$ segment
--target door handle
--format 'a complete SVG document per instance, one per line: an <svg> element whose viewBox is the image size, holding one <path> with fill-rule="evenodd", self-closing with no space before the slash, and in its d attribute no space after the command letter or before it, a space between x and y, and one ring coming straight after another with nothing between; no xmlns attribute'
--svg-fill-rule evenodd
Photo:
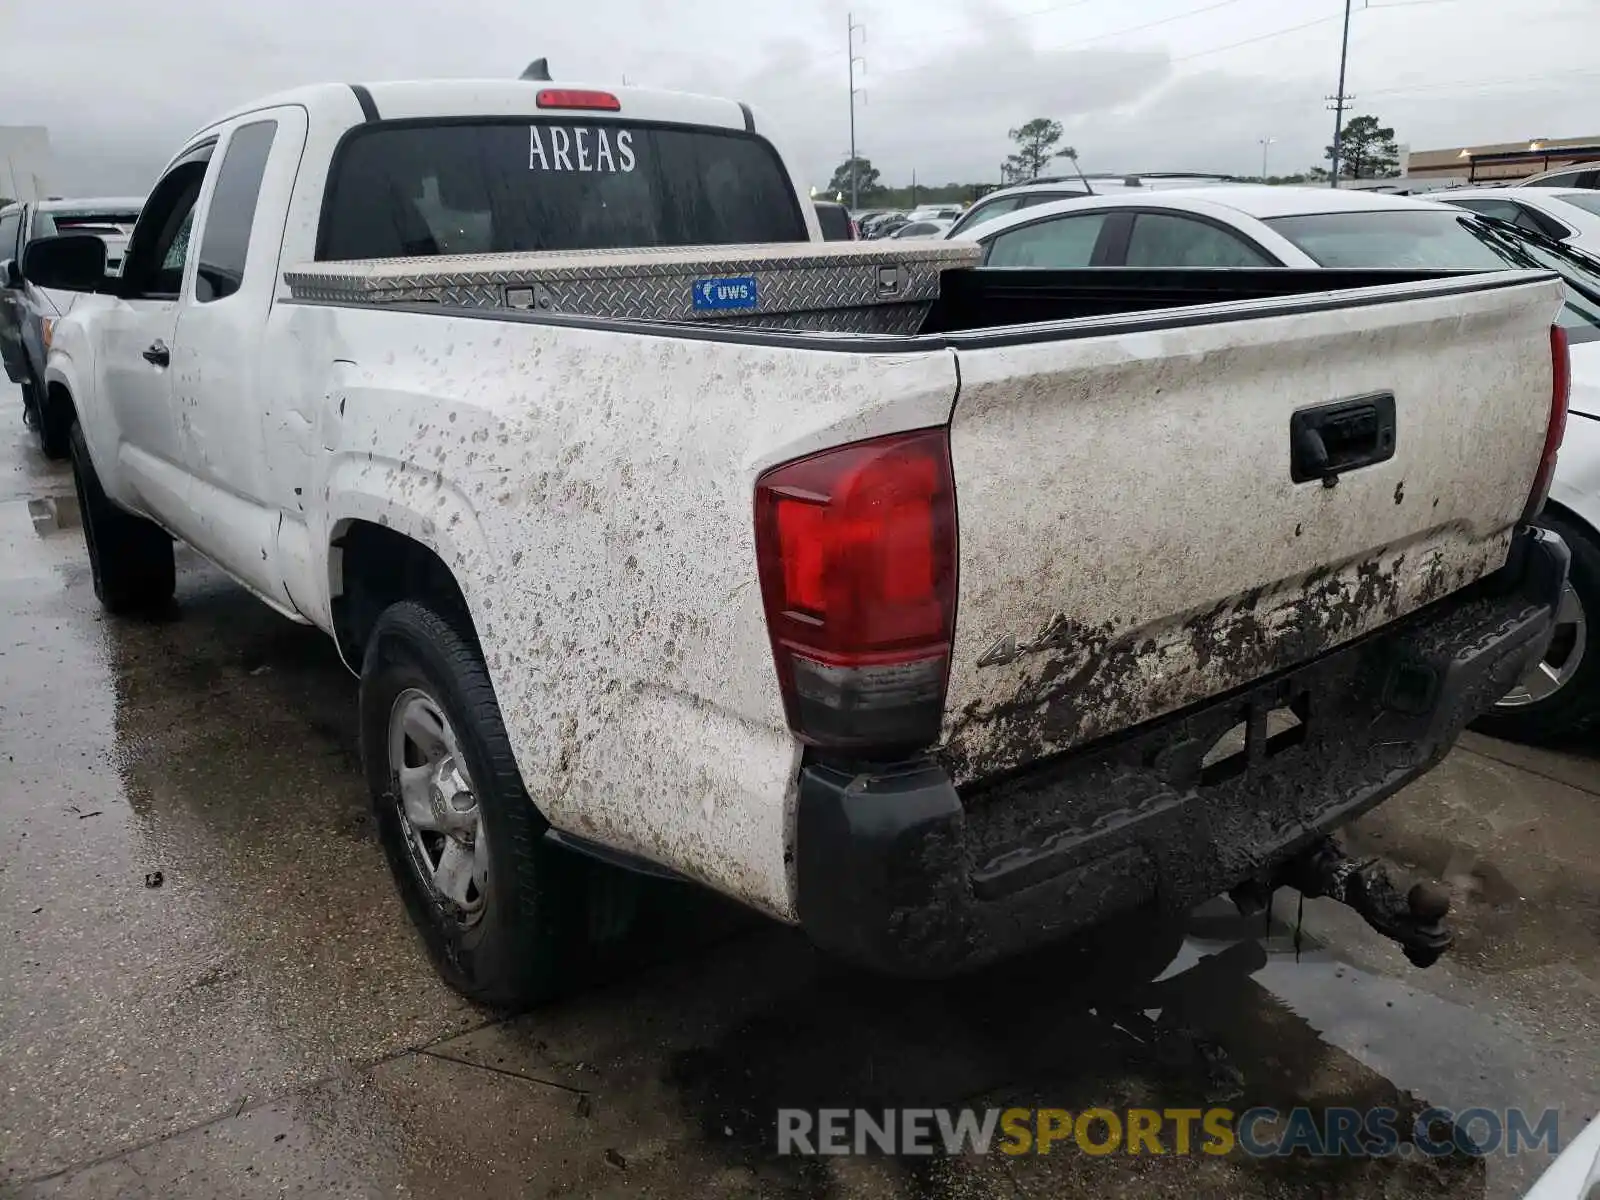
<svg viewBox="0 0 1600 1200"><path fill-rule="evenodd" d="M170 365L170 351L163 341L159 339L142 352L142 356L147 362L160 367L166 367Z"/></svg>
<svg viewBox="0 0 1600 1200"><path fill-rule="evenodd" d="M1295 483L1319 479L1331 487L1339 474L1389 460L1394 456L1397 438L1395 401L1392 393L1378 393L1300 410L1290 416L1291 478Z"/></svg>

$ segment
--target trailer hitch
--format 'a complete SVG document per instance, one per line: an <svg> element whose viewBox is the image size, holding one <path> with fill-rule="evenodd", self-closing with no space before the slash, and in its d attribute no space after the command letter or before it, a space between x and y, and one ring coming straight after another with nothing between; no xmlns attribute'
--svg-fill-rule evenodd
<svg viewBox="0 0 1600 1200"><path fill-rule="evenodd" d="M1453 935L1443 922L1450 908L1449 896L1437 883L1419 882L1403 895L1378 859L1359 861L1347 855L1332 838L1324 838L1282 868L1275 883L1293 887L1306 897L1329 897L1353 909L1375 930L1400 944L1411 963L1424 968L1432 965L1453 943Z"/></svg>

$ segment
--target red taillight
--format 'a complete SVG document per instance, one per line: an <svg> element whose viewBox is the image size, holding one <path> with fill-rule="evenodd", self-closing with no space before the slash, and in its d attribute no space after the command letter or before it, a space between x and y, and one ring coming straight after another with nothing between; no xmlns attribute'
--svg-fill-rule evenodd
<svg viewBox="0 0 1600 1200"><path fill-rule="evenodd" d="M854 443L773 468L757 479L755 502L756 544L762 593L780 686L791 728L812 744L889 752L927 745L936 739L942 715L956 604L956 510L947 431L941 427Z"/></svg>
<svg viewBox="0 0 1600 1200"><path fill-rule="evenodd" d="M860 225L856 219L850 217L849 222L851 240L860 240L861 236Z"/></svg>
<svg viewBox="0 0 1600 1200"><path fill-rule="evenodd" d="M537 95L537 105L541 108L549 108L620 111L620 102L615 95L603 91L572 89L541 89Z"/></svg>
<svg viewBox="0 0 1600 1200"><path fill-rule="evenodd" d="M1568 336L1564 328L1555 324L1550 331L1553 379L1551 404L1544 447L1537 475L1523 515L1524 522L1535 519L1544 506L1556 467L1559 448L1564 436L1570 398L1571 378Z"/></svg>

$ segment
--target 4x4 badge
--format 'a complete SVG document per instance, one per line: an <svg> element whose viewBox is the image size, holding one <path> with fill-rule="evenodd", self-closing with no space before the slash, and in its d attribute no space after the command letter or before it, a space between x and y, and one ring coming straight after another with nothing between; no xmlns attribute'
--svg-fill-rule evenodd
<svg viewBox="0 0 1600 1200"><path fill-rule="evenodd" d="M1015 638L1011 635L1006 635L998 640L978 658L976 666L980 668L995 665L1002 665L1014 661L1018 656Z"/></svg>
<svg viewBox="0 0 1600 1200"><path fill-rule="evenodd" d="M1055 614L1036 637L1029 641L1018 643L1013 635L1008 634L995 641L977 660L977 667L1007 664L1030 652L1047 649L1064 647L1078 632L1078 627L1063 614Z"/></svg>

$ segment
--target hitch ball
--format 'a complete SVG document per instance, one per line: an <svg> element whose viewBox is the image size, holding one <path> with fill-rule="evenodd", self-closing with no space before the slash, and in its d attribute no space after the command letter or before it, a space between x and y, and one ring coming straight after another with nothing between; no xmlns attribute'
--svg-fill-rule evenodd
<svg viewBox="0 0 1600 1200"><path fill-rule="evenodd" d="M1432 923L1441 921L1448 915L1451 905L1450 897L1445 889L1433 882L1425 881L1412 886L1408 894L1408 904L1410 911L1419 921Z"/></svg>

